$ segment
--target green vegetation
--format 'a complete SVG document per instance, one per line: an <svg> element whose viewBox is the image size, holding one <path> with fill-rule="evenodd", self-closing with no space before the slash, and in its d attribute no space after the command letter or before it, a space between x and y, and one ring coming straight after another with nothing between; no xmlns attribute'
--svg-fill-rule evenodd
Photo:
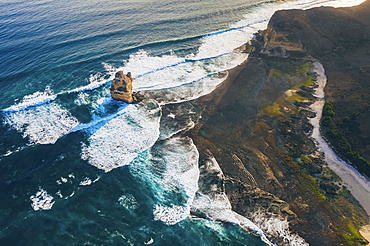
<svg viewBox="0 0 370 246"><path fill-rule="evenodd" d="M264 102L261 104L261 110L262 110L271 105L272 103L272 102L268 100Z"/></svg>
<svg viewBox="0 0 370 246"><path fill-rule="evenodd" d="M302 102L308 99L299 95L295 92L291 92L293 93L288 97L287 96L286 101L293 103L296 102Z"/></svg>
<svg viewBox="0 0 370 246"><path fill-rule="evenodd" d="M359 245L367 245L367 241L365 239L359 232L350 220L349 218L344 218L343 220L343 224L348 228L346 229L350 232L347 234L342 234L343 238L346 240L349 245L354 245L352 246Z"/></svg>
<svg viewBox="0 0 370 246"><path fill-rule="evenodd" d="M280 111L280 107L278 103L274 102L273 105L270 105L266 107L261 110L261 114L264 114L270 116L284 116L284 114Z"/></svg>
<svg viewBox="0 0 370 246"><path fill-rule="evenodd" d="M343 185L341 190L339 192L340 195L347 196L351 194L349 190L348 190L346 186Z"/></svg>
<svg viewBox="0 0 370 246"><path fill-rule="evenodd" d="M326 102L323 108L322 119L322 126L324 134L328 139L334 147L337 152L343 157L347 159L362 173L370 177L370 163L362 157L361 157L357 151L352 150L351 146L347 140L334 124L332 117L336 115L333 109L333 105L329 102ZM349 121L348 117L346 120Z"/></svg>
<svg viewBox="0 0 370 246"><path fill-rule="evenodd" d="M303 163L307 165L307 164L311 164L312 162L311 158L305 155L301 155L300 158Z"/></svg>
<svg viewBox="0 0 370 246"><path fill-rule="evenodd" d="M301 218L309 217L314 213L322 213L322 216L329 220L322 220L318 222L322 228L326 227L330 227L334 234L336 239L343 245L355 245L354 242L358 245L362 245L363 240L358 236L356 228L366 223L363 217L363 211L358 209L358 203L347 189L341 185L341 180L332 170L323 167L321 158L313 156L309 156L311 149L310 143L301 133L299 128L300 124L305 124L303 119L305 112L301 112L297 103L310 99L310 90L305 90L302 86L310 87L314 85L313 81L314 77L310 72L311 65L308 63L298 65L292 64L287 67L283 67L284 62L274 58L271 65L268 75L268 79L273 79L275 83L285 83L287 89L292 90L277 98L272 96L261 104L261 110L253 127L253 132L264 138L266 145L271 150L273 149L279 158L280 163L284 163L285 168L289 170L295 191L294 197L299 196L294 202L289 202L293 211ZM326 113L326 117L324 116L327 125L332 125L335 112L330 104L325 107ZM343 224L343 218L348 218L350 223ZM311 210L308 212L300 207L308 206ZM269 118L264 116L276 116L278 118ZM289 196L284 198L289 200ZM307 226L311 223L307 221Z"/></svg>
<svg viewBox="0 0 370 246"><path fill-rule="evenodd" d="M309 86L313 86L312 78L311 74L309 77L308 75L308 79L305 83L305 86L308 87Z"/></svg>
<svg viewBox="0 0 370 246"><path fill-rule="evenodd" d="M299 74L305 74L309 72L310 72L310 64L308 63L303 63L305 64L301 64L296 67L296 73Z"/></svg>

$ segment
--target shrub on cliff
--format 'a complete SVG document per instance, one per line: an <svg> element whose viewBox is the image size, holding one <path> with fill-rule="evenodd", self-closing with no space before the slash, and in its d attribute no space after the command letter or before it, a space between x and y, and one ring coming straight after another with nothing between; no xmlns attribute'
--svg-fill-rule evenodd
<svg viewBox="0 0 370 246"><path fill-rule="evenodd" d="M350 144L347 140L335 125L332 118L335 114L333 109L333 105L329 102L324 104L321 123L324 134L334 147L338 154L344 157L350 161L352 165L356 167L359 171L369 177L370 177L370 163L362 157L360 156L358 152L353 150ZM350 120L347 117L346 121Z"/></svg>

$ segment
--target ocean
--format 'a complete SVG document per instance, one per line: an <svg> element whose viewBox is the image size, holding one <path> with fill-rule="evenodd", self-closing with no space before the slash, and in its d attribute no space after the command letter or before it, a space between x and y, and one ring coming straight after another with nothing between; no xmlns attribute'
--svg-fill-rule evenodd
<svg viewBox="0 0 370 246"><path fill-rule="evenodd" d="M224 80L216 74L241 64L249 55L234 50L249 41L258 30L266 28L269 19L277 9L308 8L324 5L339 7L356 5L364 1L296 0L292 1L220 0L151 1L109 0L105 1L59 0L1 0L0 5L0 123L0 245L260 245L273 244L264 236L274 230L281 230L284 221L257 224L233 212L226 195L200 186L210 174L222 180L222 173L216 160L209 160L209 165L201 170L198 165L199 153L190 138L173 136L177 133L193 126L200 113L189 101L209 93ZM119 69L133 74L133 90L150 94L151 98L140 103L130 105L112 100L109 91L111 80ZM161 109L165 105L176 105L165 112ZM295 244L305 243L294 236ZM289 237L289 228L284 226L285 234Z"/></svg>

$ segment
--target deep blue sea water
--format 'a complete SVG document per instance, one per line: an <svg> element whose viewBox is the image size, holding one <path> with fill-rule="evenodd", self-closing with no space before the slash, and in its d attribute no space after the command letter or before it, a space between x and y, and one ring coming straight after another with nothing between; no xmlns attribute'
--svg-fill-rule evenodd
<svg viewBox="0 0 370 246"><path fill-rule="evenodd" d="M246 59L248 55L232 51L251 39L257 30L264 29L273 12L282 8L306 8L326 4L338 6L350 1L260 1L256 0L152 1L109 0L105 1L54 0L1 0L0 5L0 104L1 111L0 147L0 245L266 245L264 241L252 231L271 233L271 228L257 228L246 219L233 214L225 194L213 193L198 185L206 172L220 172L216 161L209 170L199 172L197 149L189 138L169 138L174 134L191 126L199 113L188 103L179 104L209 93L223 80L216 73L236 66ZM152 98L136 105L129 105L111 100L109 93L111 79L118 70L132 73L134 78L134 90L151 92ZM207 218L190 217L190 210L203 211ZM167 104L175 105L164 112L161 107ZM244 231L241 226L251 228Z"/></svg>

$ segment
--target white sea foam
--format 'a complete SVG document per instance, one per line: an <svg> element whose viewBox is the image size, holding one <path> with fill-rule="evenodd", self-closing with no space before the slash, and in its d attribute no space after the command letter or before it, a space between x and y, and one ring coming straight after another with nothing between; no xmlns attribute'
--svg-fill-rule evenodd
<svg viewBox="0 0 370 246"><path fill-rule="evenodd" d="M309 8L322 6L337 7L335 8L342 7L349 7L356 6L366 1L366 0L331 0L327 1L315 1L311 4L313 5L306 4L308 5L304 8Z"/></svg>
<svg viewBox="0 0 370 246"><path fill-rule="evenodd" d="M149 150L142 152L133 162L130 166L130 173L135 177L147 183L151 186L156 203L154 207L153 213L155 220L160 220L169 225L177 223L188 217L193 199L198 188L197 184L199 175L198 164L199 154L191 139L186 137L181 138L177 137L158 142ZM176 199L176 204L173 203Z"/></svg>
<svg viewBox="0 0 370 246"><path fill-rule="evenodd" d="M260 228L259 228L252 222L248 219L232 211L232 207L230 202L223 190L223 174L221 169L215 158L210 155L200 167L199 190L194 199L191 209L195 214L202 213L212 220L222 222L226 222L239 225L243 228L248 230L260 236L262 240L268 244L271 244Z"/></svg>
<svg viewBox="0 0 370 246"><path fill-rule="evenodd" d="M159 140L163 140L169 138L174 135L182 131L183 130L192 128L195 124L194 121L198 115L194 110L194 106L190 103L184 103L182 104L178 104L168 105L165 107L163 107L162 116L160 126L160 135Z"/></svg>
<svg viewBox="0 0 370 246"><path fill-rule="evenodd" d="M50 210L55 202L54 200L53 202L53 197L46 192L46 191L41 188L37 192L36 194L31 196L30 199L32 202L31 207L35 210L33 211L44 210Z"/></svg>
<svg viewBox="0 0 370 246"><path fill-rule="evenodd" d="M30 107L34 107L38 106L43 105L53 100L58 96L56 94L55 96L48 85L45 90L46 91L40 92L36 92L30 95L28 95L24 96L20 103L18 103L10 107L3 110L3 112L7 114L10 113L21 111Z"/></svg>
<svg viewBox="0 0 370 246"><path fill-rule="evenodd" d="M169 186L174 186L184 191L188 198L188 204L191 204L192 201L198 188L198 183L199 173L198 164L199 154L195 146L190 138L172 138L169 139L159 146L156 146L151 150L156 152L156 156L153 157L155 171L159 174L163 181L165 183Z"/></svg>
<svg viewBox="0 0 370 246"><path fill-rule="evenodd" d="M144 242L144 245L149 245L153 243L154 241L154 240L152 237L148 242Z"/></svg>
<svg viewBox="0 0 370 246"><path fill-rule="evenodd" d="M91 179L87 177L84 178L84 180L83 178L79 184L81 186L87 186L92 184L93 183Z"/></svg>
<svg viewBox="0 0 370 246"><path fill-rule="evenodd" d="M257 212L252 214L251 215L252 219L255 225L256 224L267 236L280 238L284 241L282 245L299 246L304 246L309 245L305 240L298 235L293 233L289 229L289 223L285 220L280 219L276 216L272 216L268 218L262 213Z"/></svg>
<svg viewBox="0 0 370 246"><path fill-rule="evenodd" d="M119 204L126 209L132 212L132 211L136 210L139 206L139 204L135 198L132 194L127 194L120 196L118 199Z"/></svg>
<svg viewBox="0 0 370 246"><path fill-rule="evenodd" d="M19 132L23 133L23 137L28 137L31 144L54 144L59 138L67 133L76 126L78 125L77 119L71 115L68 111L57 104L53 102L39 107L27 109L29 110L18 111L12 114L5 115L3 122Z"/></svg>
<svg viewBox="0 0 370 246"><path fill-rule="evenodd" d="M160 204L157 204L153 212L154 218L154 220L160 220L168 225L173 225L187 218L189 213L189 209L187 207L183 206L174 205L168 206L164 206Z"/></svg>
<svg viewBox="0 0 370 246"><path fill-rule="evenodd" d="M75 93L93 90L111 81L115 72L122 69L126 72L130 71L134 75L135 81L134 86L134 90L154 90L169 88L196 82L201 80L209 75L234 67L247 58L239 54L240 58L234 57L232 50L242 45L252 38L254 33L259 30L265 29L270 18L276 10L297 8L302 9L323 6L346 7L357 5L365 1L363 0L302 0L300 1L280 1L261 4L251 9L244 19L231 26L230 29L213 33L206 35L201 39L202 43L196 54L189 54L187 58L183 58L179 57L174 54L157 57L148 55L147 51L142 50L135 54L130 55L130 58L125 63L123 67L115 68L108 64L102 63L110 77L109 79L104 79L99 73L90 77L90 82L88 85L79 87L68 91L55 94L47 92L37 92L23 98L22 102L3 110L3 112L8 113L18 112L31 107L36 107L56 99L58 95L65 93ZM219 61L223 61L221 65Z"/></svg>
<svg viewBox="0 0 370 246"><path fill-rule="evenodd" d="M184 193L185 197L185 202L181 205L175 205L167 206L160 203L156 205L153 213L156 220L160 220L167 224L172 225L186 218L190 212L190 207L193 201L196 192L198 188L198 183L199 173L198 164L199 154L191 139L187 138L172 138L167 140L163 143L152 148L152 152L155 152L155 156L152 157L153 169L156 175L160 176L159 183L162 190L158 196L162 198L162 202L173 198L165 196L166 190L178 190Z"/></svg>
<svg viewBox="0 0 370 246"><path fill-rule="evenodd" d="M214 58L209 57L200 59L191 58L181 58L174 54L170 55L166 55L159 57L152 56L143 50L131 55L128 61L126 61L124 66L115 70L122 70L125 72L130 72L134 75L133 91L156 90L174 88L183 85L195 83L216 73L237 66L247 58L247 54L238 52L233 52Z"/></svg>
<svg viewBox="0 0 370 246"><path fill-rule="evenodd" d="M86 93L82 92L80 92L74 102L75 102L75 104L79 106L84 105L89 105L87 104L91 103L88 99Z"/></svg>
<svg viewBox="0 0 370 246"><path fill-rule="evenodd" d="M49 86L46 87L45 91L41 92L36 92L30 95L24 96L20 103L11 106L5 109L3 109L3 113L10 114L22 111L28 109L42 106L48 103L53 101L60 95L66 94L79 93L93 90L100 87L105 84L112 80L110 79L104 79L99 72L98 74L90 76L88 85L83 86L70 90L61 92L54 94L52 90L51 90Z"/></svg>
<svg viewBox="0 0 370 246"><path fill-rule="evenodd" d="M239 224L239 222L235 217L231 209L231 205L225 193L217 193L210 195L203 195L199 193L194 200L191 208L200 211L204 213L213 220L223 222L227 222L237 224Z"/></svg>
<svg viewBox="0 0 370 246"><path fill-rule="evenodd" d="M303 0L299 1L279 1L260 4L250 9L250 13L246 14L244 19L232 25L229 29L212 33L203 37L201 45L195 57L198 58L203 58L217 56L228 53L246 43L246 41L251 40L255 32L266 29L268 22L271 17L277 10L288 9L305 9L322 6L347 7L357 5L365 1L363 0L342 1L335 0L331 1L325 0Z"/></svg>
<svg viewBox="0 0 370 246"><path fill-rule="evenodd" d="M198 98L211 92L226 78L218 78L217 76L213 76L209 77L207 76L201 79L195 83L188 84L173 88L160 90L156 90L147 92L151 97L156 99L159 103L161 105L184 102Z"/></svg>
<svg viewBox="0 0 370 246"><path fill-rule="evenodd" d="M88 145L83 144L82 149L82 158L88 161L88 163L107 172L117 167L129 164L137 155L139 153L151 147L156 141L159 135L160 108L155 102L149 101L149 102L128 106L125 112L112 119L99 129L91 136L88 139Z"/></svg>
<svg viewBox="0 0 370 246"><path fill-rule="evenodd" d="M355 6L365 1L363 0L308 0L301 0L299 1L280 1L265 3L252 8L248 14L246 14L244 19L232 25L229 30L220 31L207 35L202 39L202 43L196 56L198 58L215 56L231 52L234 49L242 45L252 38L255 32L266 29L268 22L271 17L277 10L288 9L305 9L322 6L345 7Z"/></svg>
<svg viewBox="0 0 370 246"><path fill-rule="evenodd" d="M108 103L112 102L112 99L103 102L101 106L97 108L97 109L92 116L92 121L88 123L81 123L77 125L72 129L71 129L69 133L74 132L80 131L84 131L90 134L93 134L108 122L115 118L127 113L126 112L131 108L127 109L125 108L130 105L126 104L123 104L119 107L115 113L111 114L107 114L107 112L105 112L104 105L105 103L109 104Z"/></svg>
<svg viewBox="0 0 370 246"><path fill-rule="evenodd" d="M109 72L121 70L132 73L134 77L133 87L134 91L155 90L166 90L162 93L157 93L154 98L158 97L166 103L180 102L193 99L209 93L219 84L224 80L210 76L234 67L240 64L247 58L247 54L234 52L232 51L241 46L251 39L256 31L261 30L266 28L269 20L275 11L282 9L300 8L303 9L324 5L332 5L336 7L354 5L358 4L362 1L334 1L319 1L306 0L304 1L296 1L265 3L252 8L250 13L247 14L244 19L232 25L230 29L210 34L205 36L201 39L202 43L196 55L190 54L185 58L181 58L174 54L161 56L162 57L151 56L147 51L143 50L131 55L122 67L115 69L106 64L106 67Z"/></svg>
<svg viewBox="0 0 370 246"><path fill-rule="evenodd" d="M72 93L76 93L88 91L93 90L100 87L105 84L109 82L110 80L105 79L101 78L100 79L94 80L90 80L90 83L87 85L79 87L78 88L67 91L66 93L70 94ZM97 77L93 76L91 77L94 79ZM57 95L61 94L63 93L60 93Z"/></svg>

